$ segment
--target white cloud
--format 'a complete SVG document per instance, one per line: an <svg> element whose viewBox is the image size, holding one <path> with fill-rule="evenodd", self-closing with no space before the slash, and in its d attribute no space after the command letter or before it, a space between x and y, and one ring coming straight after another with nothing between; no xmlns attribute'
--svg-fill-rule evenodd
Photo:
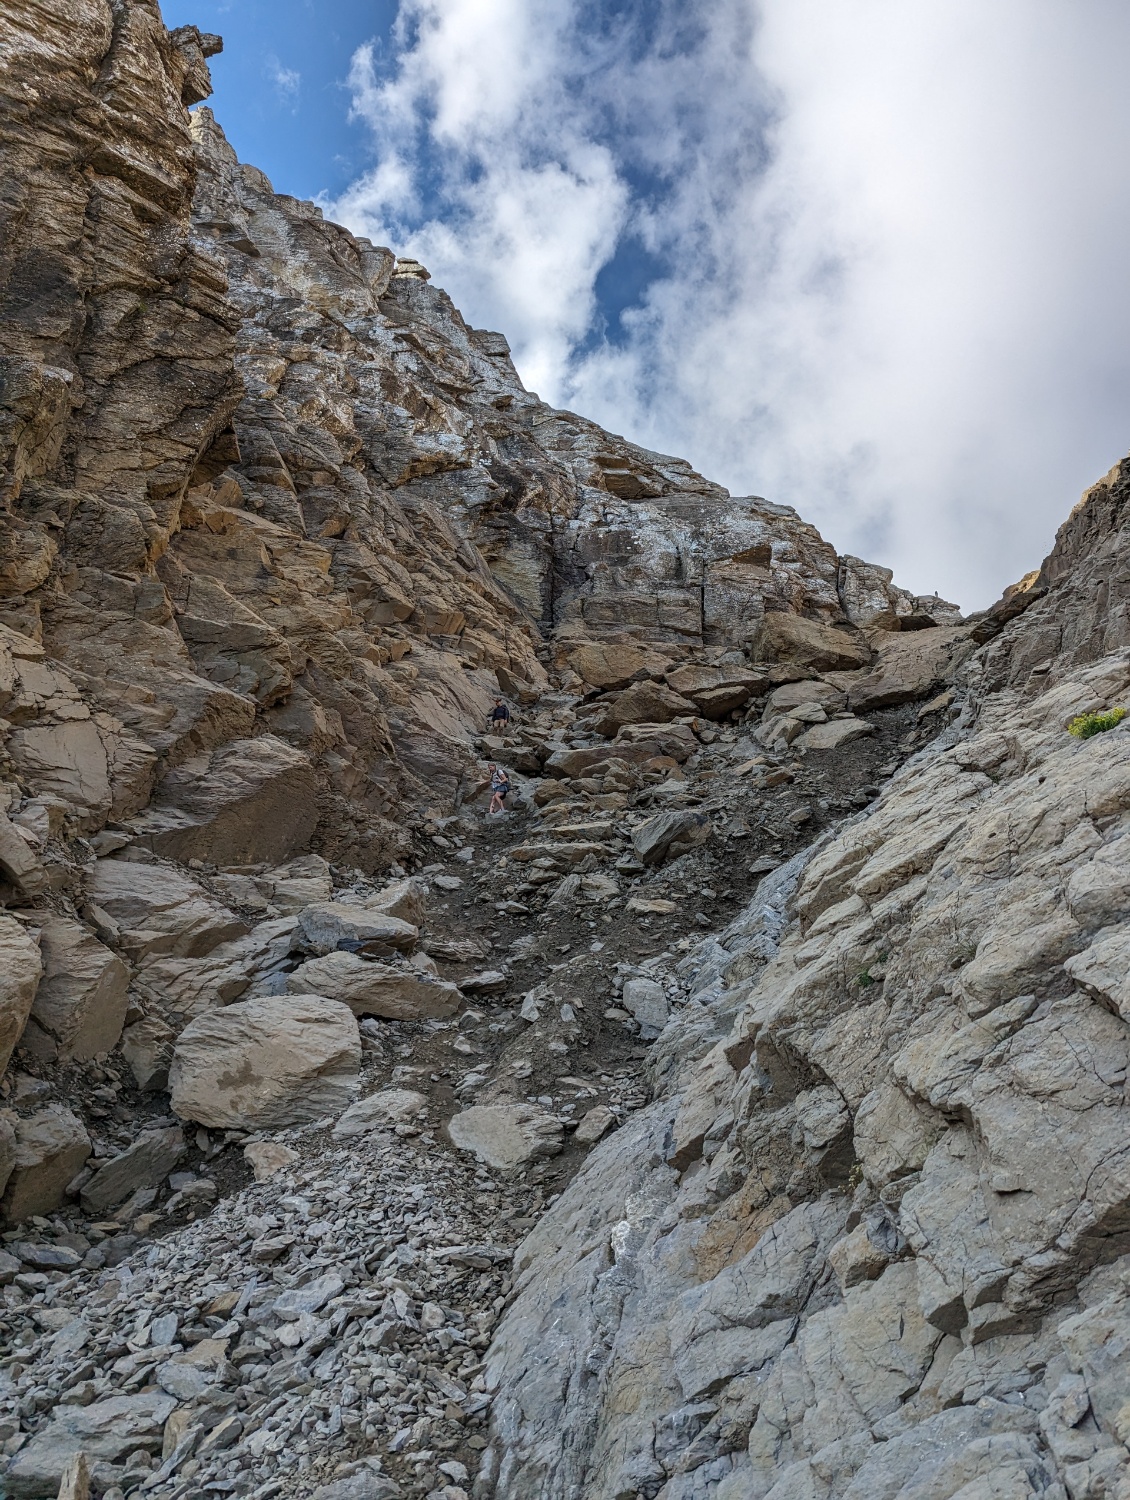
<svg viewBox="0 0 1130 1500"><path fill-rule="evenodd" d="M277 97L282 104L293 106L296 102L301 88L301 73L294 69L284 67L276 54L268 54L264 62L265 73L274 86Z"/></svg>
<svg viewBox="0 0 1130 1500"><path fill-rule="evenodd" d="M423 260L473 321L504 329L530 386L648 444L681 454L738 493L755 492L794 504L839 546L894 565L901 582L981 605L1039 559L1079 490L1130 448L1130 307L1123 266L1130 202L1121 166L1130 145L1130 104L1120 74L1130 37L1130 12L1115 0L852 0L683 0L633 0L606 10L592 0L402 0L389 67L380 69L371 49L357 54L351 80L356 110L373 128L379 164L333 207L346 222ZM612 343L595 340L598 272L632 236L664 265Z"/></svg>

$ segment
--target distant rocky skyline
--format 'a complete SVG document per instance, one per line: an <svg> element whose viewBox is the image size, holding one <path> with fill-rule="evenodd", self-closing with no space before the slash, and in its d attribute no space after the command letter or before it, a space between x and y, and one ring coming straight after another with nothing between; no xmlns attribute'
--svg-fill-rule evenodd
<svg viewBox="0 0 1130 1500"><path fill-rule="evenodd" d="M867 0L842 14L803 0L592 3L588 0L341 0L316 10L305 0L232 8L226 0L176 1L166 15L228 32L227 54L215 61L216 107L238 149L286 191L318 199L348 226L420 258L474 322L505 331L528 386L646 445L681 454L732 490L795 505L840 548L888 563L907 586L983 607L1050 546L1056 524L1074 497L1127 447L1128 308L1120 259L1130 204L1118 165L1130 134L1130 109L1115 70L1130 38L1130 14L1107 0L983 6Z"/></svg>

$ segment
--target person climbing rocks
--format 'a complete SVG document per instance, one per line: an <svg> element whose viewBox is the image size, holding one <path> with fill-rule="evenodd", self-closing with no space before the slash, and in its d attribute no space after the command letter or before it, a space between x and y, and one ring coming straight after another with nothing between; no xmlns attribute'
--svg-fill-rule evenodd
<svg viewBox="0 0 1130 1500"><path fill-rule="evenodd" d="M490 783L491 799L488 809L488 816L495 814L504 810L505 800L511 789L510 780L506 771L492 762L488 767L490 775Z"/></svg>
<svg viewBox="0 0 1130 1500"><path fill-rule="evenodd" d="M488 717L488 728L492 727L501 729L509 725L511 718L510 709L502 697L496 697L494 705Z"/></svg>

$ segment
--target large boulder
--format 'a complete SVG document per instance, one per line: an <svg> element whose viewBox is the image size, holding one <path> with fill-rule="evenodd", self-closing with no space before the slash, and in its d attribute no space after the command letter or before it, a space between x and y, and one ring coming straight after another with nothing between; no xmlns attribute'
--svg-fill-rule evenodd
<svg viewBox="0 0 1130 1500"><path fill-rule="evenodd" d="M140 1188L158 1187L186 1153L187 1146L183 1133L179 1127L143 1131L129 1148L112 1159L91 1177L81 1190L80 1199L83 1210L92 1217L101 1216L124 1201Z"/></svg>
<svg viewBox="0 0 1130 1500"><path fill-rule="evenodd" d="M220 1129L278 1129L340 1113L351 1101L356 1089L361 1053L357 1021L347 1006L313 993L250 999L192 1020L177 1040L168 1082L174 1111L182 1118Z"/></svg>
<svg viewBox="0 0 1130 1500"><path fill-rule="evenodd" d="M754 655L763 660L781 660L820 671L837 670L846 671L869 665L871 653L865 641L855 633L839 629L786 611L772 611L765 615L755 636Z"/></svg>
<svg viewBox="0 0 1130 1500"><path fill-rule="evenodd" d="M49 1105L30 1117L17 1121L14 1160L0 1208L0 1214L7 1222L15 1223L31 1216L52 1213L63 1201L66 1188L90 1155L91 1142L81 1121L67 1109L57 1105Z"/></svg>
<svg viewBox="0 0 1130 1500"><path fill-rule="evenodd" d="M155 1455L161 1451L165 1423L177 1405L176 1398L157 1392L128 1395L120 1395L87 1405L57 1405L49 1422L31 1437L3 1473L4 1493L16 1500L33 1500L57 1495L66 1466L80 1452L92 1463L115 1464L141 1449Z"/></svg>
<svg viewBox="0 0 1130 1500"><path fill-rule="evenodd" d="M604 691L623 688L633 681L662 673L669 664L669 659L644 646L625 643L585 642L564 653L565 662L588 686Z"/></svg>
<svg viewBox="0 0 1130 1500"><path fill-rule="evenodd" d="M36 1055L49 1060L86 1060L110 1051L120 1038L128 1004L129 973L124 963L80 924L68 918L50 914L41 929L40 948L45 965L24 1035L24 1044Z"/></svg>
<svg viewBox="0 0 1130 1500"><path fill-rule="evenodd" d="M394 882L366 899L363 904L365 911L384 913L389 916L398 918L418 928L423 927L426 916L426 897L424 884L413 876Z"/></svg>
<svg viewBox="0 0 1130 1500"><path fill-rule="evenodd" d="M607 703L593 722L593 726L599 734L613 735L624 725L647 723L651 724L666 723L681 717L695 717L698 712L696 703L660 683L641 681L633 684Z"/></svg>
<svg viewBox="0 0 1130 1500"><path fill-rule="evenodd" d="M218 865L277 864L286 860L311 837L317 822L317 780L308 756L273 735L235 741L187 761L167 774L157 786L152 805L134 824L139 840L155 852L180 861L198 858Z"/></svg>
<svg viewBox="0 0 1130 1500"><path fill-rule="evenodd" d="M539 1108L526 1104L498 1104L472 1107L453 1117L447 1127L450 1139L458 1149L472 1153L488 1166L503 1170L515 1168L531 1160L557 1155L562 1149L563 1126L556 1117Z"/></svg>
<svg viewBox="0 0 1130 1500"><path fill-rule="evenodd" d="M885 633L876 638L877 662L873 670L851 684L848 702L853 711L872 711L933 695L952 674L955 666L972 648L968 630L951 626L910 632Z"/></svg>
<svg viewBox="0 0 1130 1500"><path fill-rule="evenodd" d="M765 684L765 673L738 666L710 667L692 664L685 664L666 674L666 681L675 692L693 701L698 712L709 718L717 719L742 706Z"/></svg>
<svg viewBox="0 0 1130 1500"><path fill-rule="evenodd" d="M659 864L668 858L675 858L710 838L711 824L706 814L685 810L671 810L654 816L633 830L632 841L636 854L646 865Z"/></svg>
<svg viewBox="0 0 1130 1500"><path fill-rule="evenodd" d="M117 930L120 945L135 961L166 954L190 957L207 955L220 944L242 936L249 931L245 923L214 900L197 882L169 866L107 859L99 860L86 878L86 894L96 920L103 912Z"/></svg>
<svg viewBox="0 0 1130 1500"><path fill-rule="evenodd" d="M401 952L410 953L419 938L418 927L404 920L370 908L334 902L327 902L309 906L299 913L296 934L297 946L320 955L332 953L342 940L365 942L375 940Z"/></svg>
<svg viewBox="0 0 1130 1500"><path fill-rule="evenodd" d="M425 974L363 959L355 953L332 952L304 963L286 979L288 991L298 994L317 994L348 1005L355 1015L370 1015L396 1020L443 1018L456 1014L463 996L456 985L434 979Z"/></svg>
<svg viewBox="0 0 1130 1500"><path fill-rule="evenodd" d="M21 923L5 913L0 913L0 1073L5 1069L13 1050L21 1037L30 1014L43 968L39 945Z"/></svg>

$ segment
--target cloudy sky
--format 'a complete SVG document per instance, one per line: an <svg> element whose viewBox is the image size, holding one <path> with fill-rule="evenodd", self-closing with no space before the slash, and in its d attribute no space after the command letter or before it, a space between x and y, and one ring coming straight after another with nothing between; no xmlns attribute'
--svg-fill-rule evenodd
<svg viewBox="0 0 1130 1500"><path fill-rule="evenodd" d="M473 323L505 331L528 387L646 445L682 455L737 494L754 493L794 505L840 548L892 566L900 583L981 607L1041 558L1078 493L1130 449L1130 296L1128 288L1130 101L1122 61L1130 52L1130 6L1114 0L673 0L175 0L165 16L224 32L228 50L213 62L217 113L241 155L266 170L278 189L318 198L339 221L424 262Z"/></svg>

